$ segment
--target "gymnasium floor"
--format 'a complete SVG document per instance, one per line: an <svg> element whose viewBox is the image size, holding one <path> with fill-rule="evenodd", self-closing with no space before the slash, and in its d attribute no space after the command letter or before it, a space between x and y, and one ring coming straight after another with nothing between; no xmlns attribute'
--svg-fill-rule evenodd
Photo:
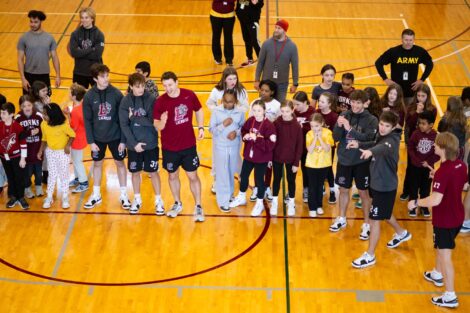
<svg viewBox="0 0 470 313"><path fill-rule="evenodd" d="M315 219L308 218L307 209L297 196L297 215L293 217L249 217L253 202L226 214L220 212L210 191L211 141L207 131L207 138L197 144L203 166L198 170L203 186L203 204L207 221L197 225L192 220L193 204L186 178L182 176L184 214L174 219L154 216L153 211L150 181L143 175L144 207L137 216L131 216L116 203L119 192L115 168L111 159L105 162L105 177L102 182L103 204L87 212L82 207L90 192L71 198L71 209L63 211L57 202L47 211L41 208L41 199L32 199L30 211L0 208L0 312L352 312L440 312L430 302L430 297L444 291L423 280L422 272L433 267L432 228L429 218L408 218L405 203L397 199L395 212L400 221L413 235L413 239L392 251L384 246L393 233L385 224L377 252L377 265L363 270L354 270L349 263L367 249L367 243L359 240L362 213L350 204L347 228L336 235L327 230L337 211L336 205L326 205L325 215ZM416 43L429 50L436 64L428 83L432 87L434 104L445 110L447 96L460 94L463 87L470 85L470 7L466 0L389 0L369 1L265 0L261 22L261 39L271 35L277 16L287 19L290 25L288 35L298 46L300 58L300 89L311 93L314 84L319 83L319 72L322 64L333 63L339 72L354 71L357 89L374 85L382 94L385 89L372 64L385 49L400 43L400 33L405 26L416 30ZM57 39L63 79L61 88L53 90L52 100L65 106L74 63L66 51L66 45L79 20L77 13L80 7L91 6L97 11L97 25L106 35L104 62L111 68L113 84L124 90L128 73L132 72L136 63L145 59L152 64L152 77L158 78L163 71L172 70L178 74L181 87L194 89L203 104L224 67L214 64L211 57L209 12L211 2L207 0L135 1L71 0L67 1L5 0L0 3L0 92L15 104L22 91L16 64L16 43L21 34L29 29L26 11L33 9L43 10L49 15L42 27ZM470 252L470 236L460 235L454 257L456 284L461 312L470 311L470 277L467 258ZM238 70L240 79L250 91L250 101L256 97L252 84L255 66ZM237 20L234 36L236 66L245 60L243 43ZM168 208L172 202L165 171L161 171L163 198ZM399 171L401 185L406 164L401 160ZM6 193L2 192L0 205L6 204ZM205 111L205 126L209 120L209 112ZM127 189L132 197L130 176Z"/></svg>

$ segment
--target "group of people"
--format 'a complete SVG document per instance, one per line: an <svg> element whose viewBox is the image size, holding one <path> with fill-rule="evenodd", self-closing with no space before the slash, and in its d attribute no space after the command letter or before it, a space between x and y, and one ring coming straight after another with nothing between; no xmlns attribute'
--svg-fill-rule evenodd
<svg viewBox="0 0 470 313"><path fill-rule="evenodd" d="M265 209L264 198L271 202L269 215L278 215L281 178L286 177L288 193L284 198L288 217L296 214L296 174L302 172L302 200L308 204L309 216L314 218L325 213L323 202L326 180L329 186L328 203L339 203L339 213L328 230L337 233L347 226L346 212L351 199L350 192L354 182L359 194L352 196L365 215L359 238L369 241L368 251L352 262L354 268L363 268L376 264L375 251L380 235L380 221L386 220L396 231L386 247L395 248L413 236L398 223L393 214L399 179L397 175L401 135L405 137L408 161L401 201L408 200L409 216L416 216L420 212L426 217L432 215L436 253L436 268L424 273L424 278L438 286L445 285L447 290L442 296L432 298L433 304L455 308L459 304L453 287L454 276L451 255L458 232L470 232L470 196L465 198L466 216L461 198L464 185L469 180L464 159L468 119L470 115L470 87L465 88L461 97L448 98L447 111L438 126L439 135L433 128L437 111L431 100L431 89L424 83L433 69L432 59L424 49L414 44L415 33L408 28L402 32L402 44L388 50L377 59L376 68L388 87L382 98L375 88L354 89L354 73L344 73L340 82L335 82L336 68L329 63L321 68L322 82L309 94L297 90L299 60L296 46L286 35L289 25L286 20L278 20L272 37L257 49L253 35L263 1L249 0L236 2L213 0L211 17L214 34L232 30L236 12L239 17L250 12L243 35L259 57L254 81L260 97L249 103L248 94L232 64L234 53L225 37L225 55L228 66L207 100L207 109L210 113L209 131L212 135L212 172L217 205L225 213L246 204L250 176L253 171L255 184L250 200L256 202L250 214L258 217ZM109 68L101 62L105 37L95 26L96 13L90 8L80 10L81 25L70 38L70 54L75 58L74 83L70 89L71 108L61 108L50 100L49 58L51 54L56 73L56 86L60 85L60 70L55 41L40 29L46 15L38 10L29 12L31 31L22 36L18 44L19 69L25 93L20 99L21 111L15 119L15 106L10 101L1 105L0 155L8 180L8 208L19 204L24 210L29 207L25 199L33 196L31 177L35 175L36 196L42 196L41 175L47 173L47 190L43 208L51 208L55 183L59 182L63 209L69 208L69 186L77 193L88 189L88 180L83 164L83 149L89 144L93 161L93 191L83 207L91 209L102 202L100 187L104 154L109 148L116 166L120 187L120 205L134 214L142 208L141 171L149 173L155 197L155 214L176 217L183 209L180 194L179 167L186 172L195 204L194 221L205 221L201 202L201 183L197 173L199 163L195 140L204 138L203 109L195 93L179 87L177 76L172 72L166 72L160 77L165 94L159 95L154 81L150 79L150 64L141 61L129 77L129 88L125 96L109 82ZM169 186L175 202L166 212L161 195L161 184L158 170L160 136L163 166L169 175ZM126 182L127 170L132 173L133 201L128 200ZM68 166L71 154L76 177L69 182ZM221 63L221 52L212 40L215 62ZM240 187L236 196L234 176L239 173ZM391 63L391 79L386 75L383 66ZM291 100L286 100L292 68ZM418 80L418 64L427 66ZM193 112L197 122L196 137L192 123ZM247 46L248 65L254 63ZM335 153L337 157L336 172L333 167ZM440 159L441 165L436 171L434 166ZM123 162L128 155L127 169Z"/></svg>

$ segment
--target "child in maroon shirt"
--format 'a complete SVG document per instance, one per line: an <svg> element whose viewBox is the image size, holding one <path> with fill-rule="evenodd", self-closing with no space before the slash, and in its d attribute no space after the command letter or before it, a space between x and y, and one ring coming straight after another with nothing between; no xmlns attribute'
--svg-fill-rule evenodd
<svg viewBox="0 0 470 313"><path fill-rule="evenodd" d="M27 150L25 184L25 197L29 199L34 197L31 180L34 173L35 179L35 191L37 196L43 196L42 183L42 161L37 158L37 154L40 148L42 135L40 126L43 120L42 116L34 107L34 99L28 95L22 95L19 100L21 109L22 111L16 116L15 120L24 128L26 135Z"/></svg>
<svg viewBox="0 0 470 313"><path fill-rule="evenodd" d="M24 210L29 209L29 205L24 198L24 182L27 151L27 147L23 127L13 119L15 111L15 107L12 103L8 102L1 106L0 137L0 157L7 176L8 184L8 194L9 200L6 205L7 208L13 208L18 202Z"/></svg>
<svg viewBox="0 0 470 313"><path fill-rule="evenodd" d="M295 118L294 114L294 106L292 101L286 101L281 106L281 116L273 123L276 129L277 139L273 154L273 198L270 212L271 216L276 216L278 208L278 198L281 180L283 175L283 168L285 167L286 178L288 185L287 210L287 216L295 216L295 193L296 185L295 180L303 150L303 137L302 128Z"/></svg>
<svg viewBox="0 0 470 313"><path fill-rule="evenodd" d="M354 81L354 74L352 73L344 73L342 76L342 84L341 82L342 87L339 92L338 97L338 113L346 111L351 109L350 98L350 94L356 89L353 87ZM329 129L332 130L333 128Z"/></svg>
<svg viewBox="0 0 470 313"><path fill-rule="evenodd" d="M306 134L311 130L309 122L312 116L315 112L315 109L310 104L307 94L303 91L299 91L294 94L293 101L295 109L294 112L298 122L302 126L303 138L303 150L301 158L302 179L303 183L303 199L304 203L308 202L308 179L307 170L305 164L307 154L307 150L305 144Z"/></svg>
<svg viewBox="0 0 470 313"><path fill-rule="evenodd" d="M234 208L238 206L246 204L246 191L248 187L248 180L253 168L255 172L255 185L257 188L257 198L256 203L251 213L252 216L258 216L263 212L264 208L263 200L265 193L265 188L264 177L268 163L272 161L273 153L276 141L276 131L274 126L265 116L265 103L261 100L256 100L252 105L253 116L246 121L241 130L242 139L245 143L243 153L243 161L240 176L240 189L239 193L230 204L230 208Z"/></svg>
<svg viewBox="0 0 470 313"><path fill-rule="evenodd" d="M431 180L429 176L430 170L439 159L439 158L434 151L434 142L437 135L436 131L432 129L435 119L434 114L430 111L425 111L420 113L418 119L420 128L414 131L407 145L409 158L408 159L407 171L409 187L409 201L415 201L418 197L418 192L421 199L425 198L430 195ZM428 207L421 207L421 212L425 217L429 217L430 213ZM417 216L417 207L408 212L410 216L414 217Z"/></svg>
<svg viewBox="0 0 470 313"><path fill-rule="evenodd" d="M435 153L441 158L441 166L437 171L431 170L431 176L434 176L433 185L433 193L427 198L413 201L408 203L408 207L410 210L418 206L423 207L433 207L433 215L432 219L434 240L434 247L436 250L436 265L433 270L424 272L424 278L439 287L446 285L446 290L442 296L431 298L432 303L438 306L449 307L458 307L458 301L454 287L454 269L452 261L452 251L455 247L455 239L461 229L464 219L464 209L461 196L463 187L467 180L467 167L462 161L458 159L459 145L457 137L449 132L444 132L437 135L435 142Z"/></svg>

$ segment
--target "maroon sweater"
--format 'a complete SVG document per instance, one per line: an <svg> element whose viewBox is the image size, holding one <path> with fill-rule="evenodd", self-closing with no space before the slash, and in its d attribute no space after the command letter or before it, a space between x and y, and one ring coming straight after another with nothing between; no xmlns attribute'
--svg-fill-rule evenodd
<svg viewBox="0 0 470 313"><path fill-rule="evenodd" d="M227 14L225 13L230 13L235 11L235 0L213 0L212 3L212 10L218 13Z"/></svg>
<svg viewBox="0 0 470 313"><path fill-rule="evenodd" d="M27 155L26 162L29 164L33 164L38 163L43 161L37 159L37 154L40 148L42 135L40 125L43 121L42 116L38 112L34 111L32 115L28 117L22 112L17 115L15 119L24 129L26 133L26 138L28 157ZM39 132L35 135L31 135L31 131L38 128Z"/></svg>
<svg viewBox="0 0 470 313"><path fill-rule="evenodd" d="M23 137L24 128L17 122L13 120L11 125L7 126L3 121L0 121L0 157L4 159L11 159L20 157L22 155L26 158L27 152L26 140Z"/></svg>
<svg viewBox="0 0 470 313"><path fill-rule="evenodd" d="M284 121L281 116L274 122L275 130L276 128L277 139L273 155L273 159L275 162L282 163L291 164L298 167L301 157L303 150L303 142L304 140L303 135L302 128L296 119L289 121Z"/></svg>
<svg viewBox="0 0 470 313"><path fill-rule="evenodd" d="M440 159L434 152L434 144L437 133L433 128L429 133L425 133L417 129L412 135L408 143L408 153L412 164L417 167L423 167L422 162L426 161L431 166Z"/></svg>
<svg viewBox="0 0 470 313"><path fill-rule="evenodd" d="M269 120L265 118L262 122L257 122L253 116L248 119L243 126L241 130L242 138L248 133L252 132L257 134L259 136L255 141L251 140L242 140L245 142L243 154L244 159L251 162L256 163L266 163L272 161L273 153L274 148L276 143L271 141L269 137L272 135L276 135L276 131L274 125Z"/></svg>

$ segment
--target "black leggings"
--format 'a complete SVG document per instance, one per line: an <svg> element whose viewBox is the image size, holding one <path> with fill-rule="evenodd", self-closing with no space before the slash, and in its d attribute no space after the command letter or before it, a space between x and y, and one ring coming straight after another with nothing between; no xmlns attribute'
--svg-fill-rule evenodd
<svg viewBox="0 0 470 313"><path fill-rule="evenodd" d="M307 168L308 178L309 178L308 197L308 205L310 211L317 211L317 208L322 208L323 196L323 187L325 179L328 173L329 167L325 167L323 168Z"/></svg>
<svg viewBox="0 0 470 313"><path fill-rule="evenodd" d="M253 60L253 50L255 50L256 55L259 56L260 50L260 44L258 38L259 26L259 22L251 21L250 18L245 17L244 14L238 14L237 16L239 20L246 51L246 55L249 60Z"/></svg>
<svg viewBox="0 0 470 313"><path fill-rule="evenodd" d="M245 193L248 188L249 180L249 176L254 168L255 184L257 188L257 198L263 200L266 188L264 181L264 178L267 166L268 163L254 163L250 161L243 160L242 167L240 175L240 191Z"/></svg>
<svg viewBox="0 0 470 313"><path fill-rule="evenodd" d="M297 174L292 172L292 164L273 162L273 196L276 197L279 195L280 187L281 180L283 175L283 170L284 164L286 169L286 175L288 186L289 198L295 198L295 194L296 184L295 180Z"/></svg>
<svg viewBox="0 0 470 313"><path fill-rule="evenodd" d="M235 17L227 18L223 18L211 16L210 15L210 19L212 28L212 50L213 56L216 61L222 61L222 52L220 42L221 35L223 30L224 36L224 52L226 63L231 64L233 61L234 54L233 39L233 30L235 21Z"/></svg>

